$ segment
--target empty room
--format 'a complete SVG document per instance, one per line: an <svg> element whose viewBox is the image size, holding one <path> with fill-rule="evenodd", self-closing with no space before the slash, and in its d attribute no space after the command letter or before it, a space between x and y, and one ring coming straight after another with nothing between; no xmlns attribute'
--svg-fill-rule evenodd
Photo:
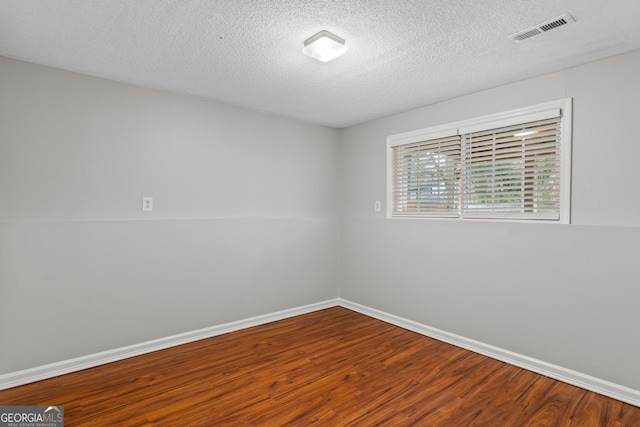
<svg viewBox="0 0 640 427"><path fill-rule="evenodd" d="M1 0L0 5L0 426L503 426L640 426L640 176L640 134L633 126L640 118L640 2L636 0L443 1L355 0L191 0L187 1Z"/></svg>

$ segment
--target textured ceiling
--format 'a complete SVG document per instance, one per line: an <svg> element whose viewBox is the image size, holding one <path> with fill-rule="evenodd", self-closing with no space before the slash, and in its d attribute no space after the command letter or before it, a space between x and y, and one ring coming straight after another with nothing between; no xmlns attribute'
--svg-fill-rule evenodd
<svg viewBox="0 0 640 427"><path fill-rule="evenodd" d="M314 123L337 127L344 127L451 98L570 67L640 48L640 0L395 0L0 0L0 55L142 86L203 98ZM302 54L303 41L323 28L345 39L349 52L333 61L324 64ZM506 38L510 34L568 12L577 22L519 43Z"/></svg>

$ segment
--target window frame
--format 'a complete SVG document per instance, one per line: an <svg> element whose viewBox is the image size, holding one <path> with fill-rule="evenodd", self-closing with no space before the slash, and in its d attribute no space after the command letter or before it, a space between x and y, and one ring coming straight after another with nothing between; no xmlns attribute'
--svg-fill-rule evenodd
<svg viewBox="0 0 640 427"><path fill-rule="evenodd" d="M387 185L386 194L387 198L386 215L387 219L435 219L485 221L527 222L565 224L570 224L572 149L572 97L558 100L460 121L388 136L386 141L387 153ZM533 216L522 218L511 215L500 215L492 214L485 216L453 216L444 214L440 215L393 215L393 148L399 146L418 143L454 135L462 136L470 129L495 129L511 124L526 123L533 120L529 119L551 114L557 110L560 115L560 200L559 219L537 218Z"/></svg>

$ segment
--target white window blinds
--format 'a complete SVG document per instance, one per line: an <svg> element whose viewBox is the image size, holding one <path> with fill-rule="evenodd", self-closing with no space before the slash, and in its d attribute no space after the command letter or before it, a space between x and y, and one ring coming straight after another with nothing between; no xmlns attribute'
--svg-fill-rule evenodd
<svg viewBox="0 0 640 427"><path fill-rule="evenodd" d="M568 222L570 163L570 121L571 99L546 104L424 130L388 137L389 161L389 217L434 217L528 219Z"/></svg>
<svg viewBox="0 0 640 427"><path fill-rule="evenodd" d="M394 216L402 217L423 216L458 216L460 205L460 165L461 153L460 136L456 135L447 137L392 147L392 195L391 199Z"/></svg>
<svg viewBox="0 0 640 427"><path fill-rule="evenodd" d="M462 216L533 218L558 220L560 215L560 167L561 121L559 117L522 124L464 134L462 140L464 151L464 162L463 199L461 212Z"/></svg>

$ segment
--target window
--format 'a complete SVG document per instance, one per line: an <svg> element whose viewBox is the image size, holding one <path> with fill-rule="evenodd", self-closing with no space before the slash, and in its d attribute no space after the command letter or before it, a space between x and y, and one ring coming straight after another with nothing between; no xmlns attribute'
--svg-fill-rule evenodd
<svg viewBox="0 0 640 427"><path fill-rule="evenodd" d="M414 218L443 217L469 219L473 218L496 219L544 220L569 223L571 134L571 99L563 100L423 130L388 137L388 216L395 218L409 217Z"/></svg>

